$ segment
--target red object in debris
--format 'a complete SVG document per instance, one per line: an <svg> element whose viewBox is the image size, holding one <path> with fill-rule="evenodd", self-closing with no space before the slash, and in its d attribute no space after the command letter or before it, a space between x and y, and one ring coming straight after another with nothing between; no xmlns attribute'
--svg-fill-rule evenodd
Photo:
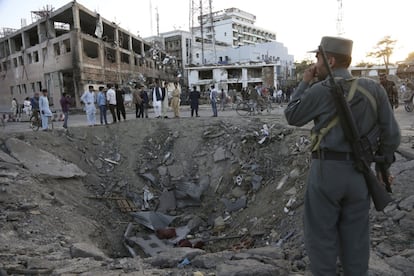
<svg viewBox="0 0 414 276"><path fill-rule="evenodd" d="M203 249L202 248L204 247L205 243L202 241L198 241L194 243L193 248Z"/></svg>
<svg viewBox="0 0 414 276"><path fill-rule="evenodd" d="M175 237L176 237L176 232L175 228L167 228L163 229L158 229L155 231L156 235L159 239L169 239Z"/></svg>
<svg viewBox="0 0 414 276"><path fill-rule="evenodd" d="M178 244L179 247L188 247L192 248L193 247L192 243L188 240L187 239L183 239L179 241Z"/></svg>

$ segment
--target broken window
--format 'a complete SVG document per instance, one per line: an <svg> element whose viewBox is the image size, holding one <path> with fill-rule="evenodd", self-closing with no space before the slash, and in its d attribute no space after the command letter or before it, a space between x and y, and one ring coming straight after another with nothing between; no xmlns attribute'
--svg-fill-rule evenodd
<svg viewBox="0 0 414 276"><path fill-rule="evenodd" d="M13 62L15 68L16 67L18 66L17 58L13 58Z"/></svg>
<svg viewBox="0 0 414 276"><path fill-rule="evenodd" d="M25 36L27 40L25 40L26 44L28 41L28 45L26 45L26 47L30 47L39 44L39 40L38 35L37 26L24 32Z"/></svg>
<svg viewBox="0 0 414 276"><path fill-rule="evenodd" d="M242 73L242 69L229 69L227 70L228 78L237 79L241 79Z"/></svg>
<svg viewBox="0 0 414 276"><path fill-rule="evenodd" d="M26 93L27 95L27 91L26 84L22 84L22 89L25 95Z"/></svg>
<svg viewBox="0 0 414 276"><path fill-rule="evenodd" d="M55 56L59 56L61 54L60 49L59 42L53 44L54 52Z"/></svg>
<svg viewBox="0 0 414 276"><path fill-rule="evenodd" d="M10 37L10 41L11 49L12 53L14 53L22 50L23 46L22 35L20 34L15 36L11 38Z"/></svg>
<svg viewBox="0 0 414 276"><path fill-rule="evenodd" d="M42 90L42 84L39 80L39 82L37 82L37 86L39 92L40 91Z"/></svg>
<svg viewBox="0 0 414 276"><path fill-rule="evenodd" d="M119 46L124 49L129 50L129 35L126 34L120 31L118 31L119 42Z"/></svg>
<svg viewBox="0 0 414 276"><path fill-rule="evenodd" d="M66 39L62 41L63 47L64 45L65 53L70 53L71 51L70 39Z"/></svg>
<svg viewBox="0 0 414 276"><path fill-rule="evenodd" d="M7 63L5 62L1 63L3 64L3 67L6 72L7 70Z"/></svg>
<svg viewBox="0 0 414 276"><path fill-rule="evenodd" d="M103 23L103 33L102 40L109 43L114 43L115 41L115 28L109 25L104 22Z"/></svg>
<svg viewBox="0 0 414 276"><path fill-rule="evenodd" d="M33 53L33 57L34 63L39 62L39 58L38 51L34 51Z"/></svg>
<svg viewBox="0 0 414 276"><path fill-rule="evenodd" d="M83 49L86 56L90 58L98 58L99 54L98 53L98 44L95 43L91 41L84 39L83 40Z"/></svg>
<svg viewBox="0 0 414 276"><path fill-rule="evenodd" d="M44 60L46 60L48 49L47 51L47 47L44 47L42 50L43 61Z"/></svg>
<svg viewBox="0 0 414 276"><path fill-rule="evenodd" d="M106 60L112 62L110 63L115 63L116 61L115 54L115 50L107 47L105 47L105 56Z"/></svg>
<svg viewBox="0 0 414 276"><path fill-rule="evenodd" d="M96 27L96 22L97 18L82 10L79 10L80 25L81 31L82 33L92 35L90 36L94 36L95 31Z"/></svg>
<svg viewBox="0 0 414 276"><path fill-rule="evenodd" d="M70 30L70 24L62 22L54 22L54 28L56 33L56 37L60 36L69 32Z"/></svg>
<svg viewBox="0 0 414 276"><path fill-rule="evenodd" d="M18 59L20 67L21 66L25 65L24 64L23 56L19 56Z"/></svg>
<svg viewBox="0 0 414 276"><path fill-rule="evenodd" d="M35 92L36 91L35 87L35 83L33 81L31 84L31 88L32 92Z"/></svg>
<svg viewBox="0 0 414 276"><path fill-rule="evenodd" d="M14 86L10 86L11 97L12 96L14 95Z"/></svg>
<svg viewBox="0 0 414 276"><path fill-rule="evenodd" d="M22 94L22 89L20 85L17 85L17 88L20 95Z"/></svg>
<svg viewBox="0 0 414 276"><path fill-rule="evenodd" d="M132 49L134 53L141 54L142 52L142 42L136 39L132 38Z"/></svg>
<svg viewBox="0 0 414 276"><path fill-rule="evenodd" d="M199 72L199 78L200 80L213 79L213 71L211 70L202 70L200 71Z"/></svg>
<svg viewBox="0 0 414 276"><path fill-rule="evenodd" d="M248 69L248 77L251 78L261 78L262 76L262 69L260 68L252 68Z"/></svg>
<svg viewBox="0 0 414 276"><path fill-rule="evenodd" d="M0 58L3 58L7 56L8 54L8 46L7 41L2 41L4 42L0 42Z"/></svg>
<svg viewBox="0 0 414 276"><path fill-rule="evenodd" d="M121 55L121 62L124 63L128 64L130 63L129 60L129 54L127 54L122 52Z"/></svg>
<svg viewBox="0 0 414 276"><path fill-rule="evenodd" d="M28 63L31 64L33 62L32 59L32 54L30 53L27 54Z"/></svg>

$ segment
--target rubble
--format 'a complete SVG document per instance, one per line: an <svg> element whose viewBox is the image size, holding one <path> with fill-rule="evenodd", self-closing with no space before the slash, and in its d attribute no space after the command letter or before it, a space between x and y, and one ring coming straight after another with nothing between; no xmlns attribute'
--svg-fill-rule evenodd
<svg viewBox="0 0 414 276"><path fill-rule="evenodd" d="M3 271L12 274L17 271L58 274L133 275L144 271L150 275L305 275L309 269L309 261L304 250L302 220L303 198L309 161L307 131L287 128L274 118L254 119L236 121L232 119L204 120L201 127L193 120L150 120L137 127L137 122L130 121L108 128L73 128L68 141L65 134L58 132L52 136L42 133L25 133L24 137L11 134L1 136L0 167L0 261ZM371 211L371 250L370 275L410 275L414 266L414 200L412 182L414 162L397 153L397 161L391 168L396 180L393 196L395 200L383 213ZM32 154L31 161L40 155L54 160L53 172L75 163L79 170L69 170L73 176L67 177L35 172L40 169L25 165L29 161L17 150L24 147Z"/></svg>

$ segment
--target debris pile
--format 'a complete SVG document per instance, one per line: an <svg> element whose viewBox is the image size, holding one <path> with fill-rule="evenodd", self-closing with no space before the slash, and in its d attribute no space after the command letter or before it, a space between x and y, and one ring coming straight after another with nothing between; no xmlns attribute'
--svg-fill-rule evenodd
<svg viewBox="0 0 414 276"><path fill-rule="evenodd" d="M126 274L144 270L149 275L302 275L309 270L309 262L304 249L302 223L303 196L309 163L309 141L307 131L288 128L275 119L232 119L217 120L148 120L143 124L131 121L108 128L79 128L67 133L62 132L10 135L2 137L0 155L0 262L4 273L12 274L47 273L51 274L82 273L102 274L106 271L121 271ZM371 212L372 244L370 271L375 275L411 275L414 261L413 227L414 221L414 188L409 185L413 172L414 163L399 154L392 171L397 181L393 197L397 200L382 213ZM53 155L46 170L39 174L38 151ZM72 169L73 174L56 177L55 172L59 166ZM21 142L33 154L22 157Z"/></svg>

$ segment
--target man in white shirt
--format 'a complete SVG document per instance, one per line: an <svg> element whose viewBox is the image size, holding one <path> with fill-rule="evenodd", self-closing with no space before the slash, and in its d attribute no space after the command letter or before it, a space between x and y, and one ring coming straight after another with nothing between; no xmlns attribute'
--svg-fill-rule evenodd
<svg viewBox="0 0 414 276"><path fill-rule="evenodd" d="M93 86L89 86L89 90L85 91L83 95L81 96L81 100L85 105L85 109L87 117L88 125L92 126L96 125L96 110L95 103L96 101Z"/></svg>
<svg viewBox="0 0 414 276"><path fill-rule="evenodd" d="M116 93L114 89L112 88L112 84L107 84L107 87L108 89L106 93L107 101L108 102L110 111L112 115L113 121L112 123L116 123L117 122L116 115L115 111L117 102L116 101Z"/></svg>

